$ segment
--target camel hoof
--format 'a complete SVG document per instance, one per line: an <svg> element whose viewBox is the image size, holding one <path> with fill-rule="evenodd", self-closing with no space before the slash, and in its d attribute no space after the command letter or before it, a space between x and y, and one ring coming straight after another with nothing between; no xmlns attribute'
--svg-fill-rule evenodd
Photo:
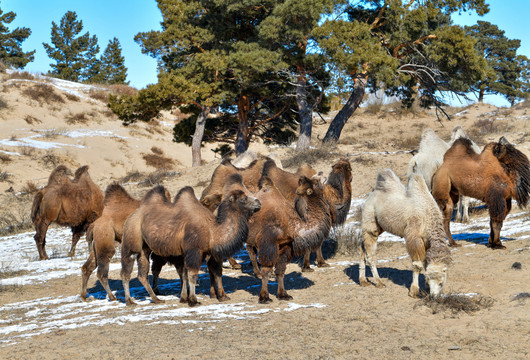
<svg viewBox="0 0 530 360"><path fill-rule="evenodd" d="M329 264L324 262L325 263L319 263L316 265L320 268L325 267L330 267L330 266Z"/></svg>
<svg viewBox="0 0 530 360"><path fill-rule="evenodd" d="M161 294L158 288L153 288L153 291L155 295L161 295Z"/></svg>
<svg viewBox="0 0 530 360"><path fill-rule="evenodd" d="M192 307L202 304L196 300L188 300L188 304L191 308Z"/></svg>
<svg viewBox="0 0 530 360"><path fill-rule="evenodd" d="M236 270L240 270L242 268L241 264L237 263L235 264L234 264L230 267L232 267L232 269Z"/></svg>
<svg viewBox="0 0 530 360"><path fill-rule="evenodd" d="M86 302L87 300L87 294L81 294L80 296L82 300Z"/></svg>
<svg viewBox="0 0 530 360"><path fill-rule="evenodd" d="M271 301L273 300L269 298L271 297L266 296L268 297L260 297L258 302L261 304L265 304L273 302Z"/></svg>
<svg viewBox="0 0 530 360"><path fill-rule="evenodd" d="M129 306L134 306L138 305L131 299L129 299L126 301L126 305Z"/></svg>
<svg viewBox="0 0 530 360"><path fill-rule="evenodd" d="M49 258L47 255L43 257L40 257L39 261L40 260L49 260Z"/></svg>
<svg viewBox="0 0 530 360"><path fill-rule="evenodd" d="M68 255L68 257L75 257L75 252L70 252L66 255Z"/></svg>
<svg viewBox="0 0 530 360"><path fill-rule="evenodd" d="M185 298L180 298L179 302L182 303L188 303L188 300Z"/></svg>
<svg viewBox="0 0 530 360"><path fill-rule="evenodd" d="M379 288L383 288L387 286L380 280L376 282L376 287Z"/></svg>
<svg viewBox="0 0 530 360"><path fill-rule="evenodd" d="M419 294L419 289L417 288L413 288L411 287L409 291L409 294L408 295L413 298L417 298Z"/></svg>
<svg viewBox="0 0 530 360"><path fill-rule="evenodd" d="M365 280L359 280L360 286L361 286L365 287L370 285L370 284L367 280L363 279Z"/></svg>
<svg viewBox="0 0 530 360"><path fill-rule="evenodd" d="M456 247L454 248L458 247L461 247L462 245L457 243L453 241L452 243L450 242L449 246L452 247Z"/></svg>
<svg viewBox="0 0 530 360"><path fill-rule="evenodd" d="M310 267L302 267L301 271L304 272L315 272L313 271L315 270Z"/></svg>
<svg viewBox="0 0 530 360"><path fill-rule="evenodd" d="M262 277L262 274L259 272L254 272L254 276L259 279L263 278Z"/></svg>
<svg viewBox="0 0 530 360"><path fill-rule="evenodd" d="M500 243L494 243L492 244L488 243L487 247L491 248L492 250L499 249L506 249L506 246L505 246Z"/></svg>
<svg viewBox="0 0 530 360"><path fill-rule="evenodd" d="M108 295L109 301L116 301L117 299L113 294L109 294L111 295Z"/></svg>
<svg viewBox="0 0 530 360"><path fill-rule="evenodd" d="M218 297L218 301L220 302L229 301L230 299L231 298L226 295Z"/></svg>
<svg viewBox="0 0 530 360"><path fill-rule="evenodd" d="M293 298L293 297L287 294L281 294L283 295L278 295L278 299L281 300L292 300Z"/></svg>
<svg viewBox="0 0 530 360"><path fill-rule="evenodd" d="M154 298L152 299L153 303L158 304L166 303L165 302L165 300L160 299L156 298Z"/></svg>

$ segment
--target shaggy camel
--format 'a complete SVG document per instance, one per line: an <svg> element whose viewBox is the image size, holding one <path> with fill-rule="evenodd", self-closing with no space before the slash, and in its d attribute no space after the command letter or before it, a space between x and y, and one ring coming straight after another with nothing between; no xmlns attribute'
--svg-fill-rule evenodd
<svg viewBox="0 0 530 360"><path fill-rule="evenodd" d="M419 293L419 286L418 281L420 271L425 270L426 283L432 297L436 297L440 294L446 281L446 271L451 259L449 247L445 244L445 235L443 230L442 215L436 203L432 197L422 176L414 173L409 176L406 189L391 169L386 169L379 172L376 183L376 188L369 196L364 205L362 213L362 241L359 271L359 281L361 286L368 285L365 274L365 258L367 258L377 287L384 286L377 272L375 255L378 236L385 231L405 238L407 250L412 260L413 279L409 292L409 296L416 297Z"/></svg>
<svg viewBox="0 0 530 360"><path fill-rule="evenodd" d="M52 171L47 186L37 192L34 198L31 214L31 218L36 230L35 238L40 260L49 259L45 249L47 228L54 222L60 225L72 227L72 244L68 256L74 257L76 244L89 225L101 215L103 208L103 194L99 188L91 179L88 173L88 166L83 166L76 170L73 181L67 177L67 169L63 164Z"/></svg>
<svg viewBox="0 0 530 360"><path fill-rule="evenodd" d="M314 248L324 240L329 234L331 223L331 217L329 207L323 198L322 190L306 177L302 176L299 180L299 185L295 191L298 196L294 202L288 201L269 178L263 177L260 181L260 189L256 196L262 204L262 209L251 217L247 247L254 267L257 263L255 250L257 248L261 270L255 268L253 272L261 274L262 280L262 285L259 297L259 303L267 303L271 301L268 290L268 281L270 272L274 266L278 284L277 297L281 300L288 300L293 298L287 294L284 285L284 276L287 263L296 255L301 255L308 249ZM305 216L304 220L301 214Z"/></svg>
<svg viewBox="0 0 530 360"><path fill-rule="evenodd" d="M434 176L433 181L433 195L443 213L444 219L444 228L451 245L457 246L450 232L450 220L454 205L460 194L478 199L486 203L489 209L490 221L490 232L488 246L494 249L501 249L505 248L500 239L500 232L505 218L511 209L513 199L515 199L520 207L525 207L529 201L530 183L530 163L526 155L518 150L503 137L497 142L492 142L486 145L480 154L474 153L471 142L467 139L458 139L445 154L443 163Z"/></svg>
<svg viewBox="0 0 530 360"><path fill-rule="evenodd" d="M330 207L332 219L331 220L332 225L342 225L345 221L350 208L352 191L351 186L352 177L351 172L351 165L348 159L342 158L332 166L332 169L323 188L323 195ZM292 174L277 168L273 162L267 162L264 166L263 175L268 177L272 180L274 184L280 184L276 187L286 199L291 202L294 201L296 195L295 191L298 185L298 180L300 176L304 175L307 177L318 177L313 169L308 166L301 167L296 174ZM329 265L325 262L322 252L322 243L317 245L315 249L310 249L305 253L302 268L302 272L313 271L310 266L310 255L311 251L316 251L318 267L328 267Z"/></svg>
<svg viewBox="0 0 530 360"><path fill-rule="evenodd" d="M258 199L248 196L238 188L233 188L233 183L242 186L242 177L236 174L228 179L223 192L223 199L219 206L216 217L197 200L191 186L181 189L172 203L165 196L163 186L157 186L145 196L140 207L125 221L122 245L121 272L126 301L128 305L134 304L129 292L129 283L135 257L138 264L138 278L156 304L161 302L148 283L149 257L151 252L166 258L182 256L183 260L181 268L182 284L181 301L193 306L197 304L195 289L200 267L206 256L210 255L208 267L217 284L216 296L221 301L228 299L222 287L222 259L229 256L240 247L247 238L248 230L248 218L256 211L260 209L260 203ZM189 283L189 295L187 288Z"/></svg>
<svg viewBox="0 0 530 360"><path fill-rule="evenodd" d="M109 300L116 300L109 287L108 280L109 265L111 260L115 253L116 242L121 243L123 231L123 226L128 216L136 210L140 205L140 201L132 198L122 186L117 183L113 183L107 187L105 192L104 207L102 214L97 220L90 225L87 231L87 240L90 252L89 257L82 267L82 285L81 298L86 300L87 290L87 285L89 278L94 270L98 269L97 275L99 280L107 293Z"/></svg>
<svg viewBox="0 0 530 360"><path fill-rule="evenodd" d="M408 165L407 176L415 172L419 173L424 178L428 188L432 191L432 179L437 169L441 166L445 152L449 149L456 139L461 138L469 138L460 125L453 128L450 141L447 143L440 138L432 129L425 129L422 134L418 153L413 156ZM470 199L465 196L460 196L457 209L456 220L465 223L469 222L469 207ZM471 140L473 150L477 153L481 152L480 147Z"/></svg>

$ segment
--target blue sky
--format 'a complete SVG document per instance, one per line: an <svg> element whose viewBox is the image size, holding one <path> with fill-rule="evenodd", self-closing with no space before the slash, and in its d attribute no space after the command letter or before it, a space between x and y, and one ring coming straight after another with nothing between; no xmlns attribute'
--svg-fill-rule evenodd
<svg viewBox="0 0 530 360"><path fill-rule="evenodd" d="M142 88L148 84L156 82L156 61L152 58L141 53L140 48L133 40L134 36L140 32L160 29L161 15L155 0L15 0L0 0L0 7L4 12L13 11L17 14L15 21L11 24L10 28L26 26L32 30L32 34L23 44L24 51L36 50L35 61L26 65L26 70L34 72L48 72L51 61L47 56L42 45L43 41L49 43L52 20L59 24L62 16L69 10L76 12L84 26L83 33L87 31L98 37L99 44L102 52L112 37L117 37L122 45L123 53L128 71L128 79L133 87ZM497 25L506 32L507 37L521 40L520 53L530 57L530 33L527 29L527 21L530 14L530 0L489 0L490 12L481 18L473 14L465 13L453 17L456 23L463 25L472 25L479 19L491 22ZM491 96L485 99L497 105L507 105L506 101L497 96Z"/></svg>

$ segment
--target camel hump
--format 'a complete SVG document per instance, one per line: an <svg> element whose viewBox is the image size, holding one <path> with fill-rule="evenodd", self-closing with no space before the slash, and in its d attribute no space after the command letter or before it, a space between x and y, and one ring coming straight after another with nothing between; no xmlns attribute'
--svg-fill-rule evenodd
<svg viewBox="0 0 530 360"><path fill-rule="evenodd" d="M269 158L268 158L264 164L263 167L262 172L262 176L270 176L270 172L274 169L277 168L275 161Z"/></svg>
<svg viewBox="0 0 530 360"><path fill-rule="evenodd" d="M186 195L190 196L196 199L196 197L193 188L190 186L186 186L179 190L179 191L176 195L173 202L175 203L182 197Z"/></svg>
<svg viewBox="0 0 530 360"><path fill-rule="evenodd" d="M68 176L69 170L65 165L59 165L52 171L48 179L48 185L54 184L58 184L62 183L62 180Z"/></svg>
<svg viewBox="0 0 530 360"><path fill-rule="evenodd" d="M226 182L225 186L230 186L235 184L239 184L242 185L243 183L243 179L241 175L236 173L229 176Z"/></svg>
<svg viewBox="0 0 530 360"><path fill-rule="evenodd" d="M399 179L391 169L386 169L379 171L376 181L376 185L375 189L381 191L388 191L397 187L402 186L402 185Z"/></svg>
<svg viewBox="0 0 530 360"><path fill-rule="evenodd" d="M252 166L256 161L258 157L258 155L254 152L250 150L248 150L238 156L231 162L233 166L237 167L238 168L246 168Z"/></svg>
<svg viewBox="0 0 530 360"><path fill-rule="evenodd" d="M115 182L107 186L104 196L105 200L104 199L105 204L107 203L110 198L120 196L125 196L130 199L130 196L126 190L119 184L119 183Z"/></svg>
<svg viewBox="0 0 530 360"><path fill-rule="evenodd" d="M456 139L461 138L468 138L465 132L461 126L459 125L458 125L454 127L451 134L451 140L453 143Z"/></svg>
<svg viewBox="0 0 530 360"><path fill-rule="evenodd" d="M407 185L407 192L410 193L414 192L419 191L425 194L430 194L430 192L422 175L421 175L417 173L413 173L409 175Z"/></svg>
<svg viewBox="0 0 530 360"><path fill-rule="evenodd" d="M76 170L74 176L74 182L79 180L79 179L83 174L88 173L89 166L88 165L84 165Z"/></svg>
<svg viewBox="0 0 530 360"><path fill-rule="evenodd" d="M169 198L168 200L166 196L167 192L164 186L160 185L157 185L147 192L144 197L142 203L145 203L152 199L152 198L157 197L161 198L164 201L169 202Z"/></svg>

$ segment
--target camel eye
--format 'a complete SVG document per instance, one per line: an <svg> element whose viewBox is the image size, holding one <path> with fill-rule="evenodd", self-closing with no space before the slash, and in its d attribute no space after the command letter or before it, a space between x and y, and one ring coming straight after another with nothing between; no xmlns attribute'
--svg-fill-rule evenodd
<svg viewBox="0 0 530 360"><path fill-rule="evenodd" d="M244 204L245 202L246 204L247 199L248 198L245 197L241 198L240 202Z"/></svg>
<svg viewBox="0 0 530 360"><path fill-rule="evenodd" d="M313 192L313 190L311 189L307 189L306 193L307 191L307 195L311 195Z"/></svg>

